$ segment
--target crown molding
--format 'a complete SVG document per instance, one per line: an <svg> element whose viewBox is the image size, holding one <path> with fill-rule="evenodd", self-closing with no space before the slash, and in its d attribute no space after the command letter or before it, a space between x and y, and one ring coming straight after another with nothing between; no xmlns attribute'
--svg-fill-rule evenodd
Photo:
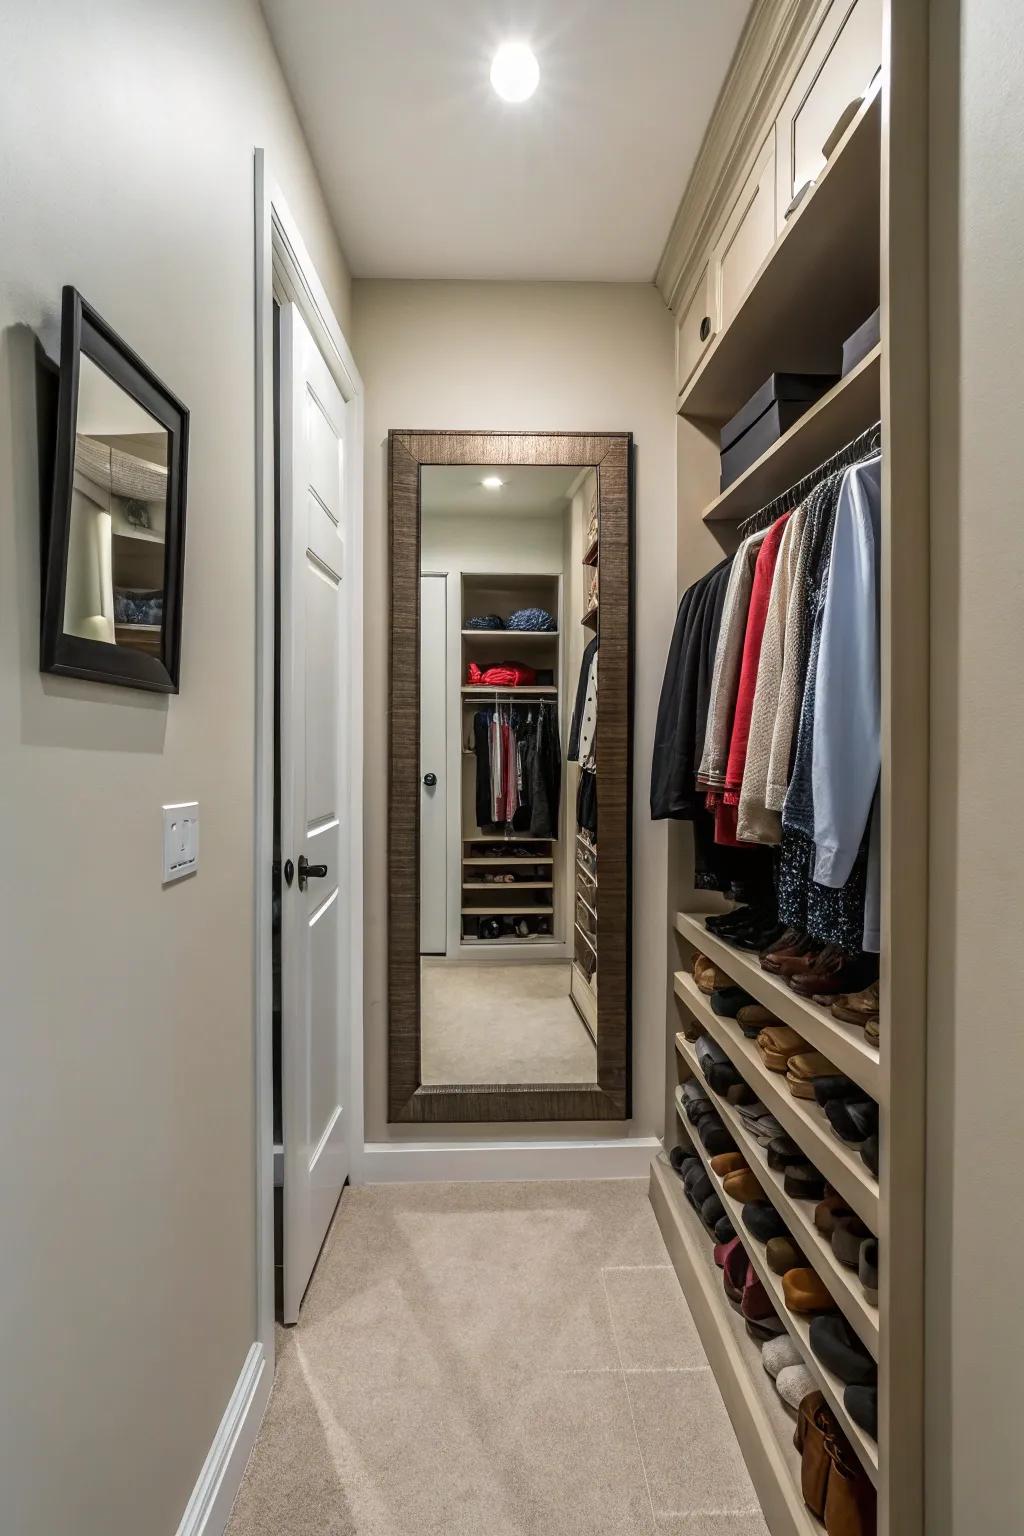
<svg viewBox="0 0 1024 1536"><path fill-rule="evenodd" d="M830 0L756 0L715 107L653 280L670 308L674 308L698 276L697 265L705 259L716 229L728 210L726 206L730 192L738 187L760 148Z"/></svg>

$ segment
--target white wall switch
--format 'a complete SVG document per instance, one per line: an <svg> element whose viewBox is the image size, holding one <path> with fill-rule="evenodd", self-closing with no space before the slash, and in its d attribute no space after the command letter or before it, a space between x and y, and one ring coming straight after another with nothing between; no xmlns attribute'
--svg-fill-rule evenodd
<svg viewBox="0 0 1024 1536"><path fill-rule="evenodd" d="M198 868L199 846L199 810L198 801L163 806L163 884L169 883L195 872Z"/></svg>

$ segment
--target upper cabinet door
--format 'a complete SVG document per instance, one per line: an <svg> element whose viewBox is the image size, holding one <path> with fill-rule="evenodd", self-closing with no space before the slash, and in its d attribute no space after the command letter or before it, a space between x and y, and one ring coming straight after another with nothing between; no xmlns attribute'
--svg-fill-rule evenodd
<svg viewBox="0 0 1024 1536"><path fill-rule="evenodd" d="M777 119L777 204L779 232L784 225L786 210L794 195L806 182L817 178L826 163L822 148L846 107L864 93L881 62L883 0L833 0L813 41Z"/></svg>
<svg viewBox="0 0 1024 1536"><path fill-rule="evenodd" d="M710 265L705 265L693 290L681 311L677 327L677 391L682 392L718 329L717 314L710 277Z"/></svg>
<svg viewBox="0 0 1024 1536"><path fill-rule="evenodd" d="M776 208L776 169L775 130L773 126L726 222L712 256L712 283L716 294L721 330L729 325L750 285L774 243L777 231Z"/></svg>

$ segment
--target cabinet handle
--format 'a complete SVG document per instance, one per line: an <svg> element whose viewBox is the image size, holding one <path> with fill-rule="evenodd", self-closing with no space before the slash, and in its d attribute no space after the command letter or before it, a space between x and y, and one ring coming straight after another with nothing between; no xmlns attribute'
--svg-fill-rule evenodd
<svg viewBox="0 0 1024 1536"><path fill-rule="evenodd" d="M699 337L702 342L707 340L711 331L711 322L710 317L706 316L702 318L699 330Z"/></svg>

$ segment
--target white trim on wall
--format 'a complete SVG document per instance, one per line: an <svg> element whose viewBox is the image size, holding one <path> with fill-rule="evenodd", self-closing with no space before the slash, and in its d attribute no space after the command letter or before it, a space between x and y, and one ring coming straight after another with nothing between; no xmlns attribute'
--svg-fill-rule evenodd
<svg viewBox="0 0 1024 1536"><path fill-rule="evenodd" d="M462 1181L510 1181L648 1178L652 1157L663 1148L660 1140L654 1136L564 1141L368 1143L363 1154L363 1183Z"/></svg>
<svg viewBox="0 0 1024 1536"><path fill-rule="evenodd" d="M269 1397L273 1381L273 1369L269 1369L263 1345L256 1341L251 1347L177 1531L177 1536L221 1536L230 1515Z"/></svg>
<svg viewBox="0 0 1024 1536"><path fill-rule="evenodd" d="M256 719L254 975L255 997L257 1315L260 1340L272 1378L275 1354L272 948L274 622L273 302L275 293L296 303L353 414L352 434L346 474L346 491L352 511L346 574L350 584L350 654L352 672L346 728L351 756L350 791L346 813L354 835L348 839L345 882L350 900L350 1104L345 1106L350 1138L349 1161L352 1183L360 1182L364 1132L363 1057L363 851L362 847L363 635L363 385L351 353L294 219L271 173L264 150L255 149L256 402Z"/></svg>

